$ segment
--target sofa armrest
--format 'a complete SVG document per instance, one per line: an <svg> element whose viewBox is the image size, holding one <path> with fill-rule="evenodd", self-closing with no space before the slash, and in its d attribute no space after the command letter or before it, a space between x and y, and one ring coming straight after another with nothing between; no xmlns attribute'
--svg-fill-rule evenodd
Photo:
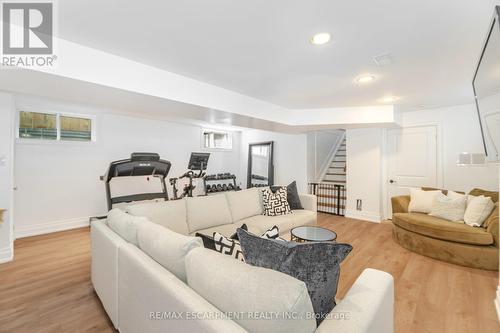
<svg viewBox="0 0 500 333"><path fill-rule="evenodd" d="M91 222L91 279L94 289L98 295L115 328L118 328L118 256L119 248L128 243L108 227L105 220L95 220Z"/></svg>
<svg viewBox="0 0 500 333"><path fill-rule="evenodd" d="M497 248L499 248L499 203L497 202L493 211L488 218L485 223L486 225L486 230L493 235L494 243L493 245Z"/></svg>
<svg viewBox="0 0 500 333"><path fill-rule="evenodd" d="M342 332L343 333L366 333L370 332L377 333L381 332L388 333L394 332L394 286L393 277L389 274L385 272L369 268L364 270L342 300L336 306L329 315L318 327L315 332L320 333Z"/></svg>
<svg viewBox="0 0 500 333"><path fill-rule="evenodd" d="M309 194L304 194L299 194L299 198L304 209L316 212L317 210L317 198L315 195Z"/></svg>
<svg viewBox="0 0 500 333"><path fill-rule="evenodd" d="M392 213L408 213L408 209L411 197L408 195L403 195L405 196L400 196L392 197L391 199L392 209Z"/></svg>

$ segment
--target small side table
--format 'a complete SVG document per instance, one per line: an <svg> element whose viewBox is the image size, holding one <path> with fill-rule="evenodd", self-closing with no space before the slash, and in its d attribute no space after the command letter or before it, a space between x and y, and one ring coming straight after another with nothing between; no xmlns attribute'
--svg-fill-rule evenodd
<svg viewBox="0 0 500 333"><path fill-rule="evenodd" d="M301 243L306 242L317 242L336 241L337 235L335 232L325 228L320 227L306 226L302 226L300 227L296 227L291 230L291 240L297 242Z"/></svg>

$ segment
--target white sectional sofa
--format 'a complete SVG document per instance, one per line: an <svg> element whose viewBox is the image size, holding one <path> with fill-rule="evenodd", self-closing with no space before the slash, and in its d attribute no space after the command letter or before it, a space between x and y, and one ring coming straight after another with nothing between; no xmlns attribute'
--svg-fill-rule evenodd
<svg viewBox="0 0 500 333"><path fill-rule="evenodd" d="M93 221L91 225L92 251L92 283L104 307L115 327L123 333L142 332L366 332L393 332L393 278L385 272L369 269L363 272L341 302L334 308L331 318L325 319L317 328L314 319L303 316L298 319L263 319L259 321L230 317L232 312L286 312L303 314L310 313L312 309L304 283L280 272L251 266L227 256L203 248L201 239L193 236L196 232L210 234L216 230L226 235L232 234L244 222L250 231L258 234L277 224L282 234L288 233L291 228L302 225L312 225L316 223L316 197L309 195L299 195L304 209L285 216L271 217L263 216L259 189L251 189L207 197L191 198L184 200L142 204L126 207L127 214L115 214L107 220ZM208 316L201 321L202 314Z"/></svg>
<svg viewBox="0 0 500 333"><path fill-rule="evenodd" d="M316 225L316 196L307 194L298 194L305 210L296 210L291 214L273 217L262 215L263 211L261 195L262 190L255 188L240 191L235 191L204 197L187 198L183 200L140 204L132 205L124 208L126 212L136 216L144 216L153 222L164 226L172 230L185 235L193 235L197 232L210 235L217 231L226 236L231 236L241 224L246 224L250 232L261 234L275 225L279 226L281 235L288 233L293 227L305 225Z"/></svg>

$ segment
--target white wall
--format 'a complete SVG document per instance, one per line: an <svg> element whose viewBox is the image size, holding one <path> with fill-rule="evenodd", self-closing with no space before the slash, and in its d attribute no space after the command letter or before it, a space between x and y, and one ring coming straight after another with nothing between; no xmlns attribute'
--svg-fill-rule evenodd
<svg viewBox="0 0 500 333"><path fill-rule="evenodd" d="M473 166L464 167L456 164L459 152L484 152L483 148L477 113L474 104L401 113L402 127L434 125L438 126L438 157L441 167L438 171L439 186L443 188L467 192L476 187L488 190L497 190L499 185L497 165ZM383 129L348 129L347 134L347 199L346 216L375 221L383 217L383 213L387 198L385 193L386 187L385 142ZM363 212L356 211L356 199L363 199Z"/></svg>
<svg viewBox="0 0 500 333"><path fill-rule="evenodd" d="M347 165L346 180L347 178L346 188L347 194L346 209L346 216L359 219L377 222L381 221L382 195L382 185L383 147L383 129L347 129L346 134ZM362 211L356 210L356 203L358 199L362 200Z"/></svg>
<svg viewBox="0 0 500 333"><path fill-rule="evenodd" d="M0 263L12 260L13 252L13 237L12 233L13 217L13 167L14 153L12 129L14 114L14 102L11 95L0 92L0 208L7 209L4 215L4 222L0 226Z"/></svg>
<svg viewBox="0 0 500 333"><path fill-rule="evenodd" d="M472 188L477 187L489 190L494 190L498 189L498 176L496 167L495 165L467 167L456 165L458 155L463 152L476 153L484 153L478 117L475 105L466 105L402 113L402 123L403 127L430 124L437 124L439 128L438 139L438 144L441 155L442 168L441 173L442 184L440 184L443 188L469 192Z"/></svg>
<svg viewBox="0 0 500 333"><path fill-rule="evenodd" d="M244 186L246 187L246 180L248 156L248 144L268 141L274 141L274 166L275 176L274 183L277 184L287 185L296 179L299 192L307 192L306 141L306 134L287 134L257 130L246 130L241 133L241 148L240 177L243 181Z"/></svg>
<svg viewBox="0 0 500 333"><path fill-rule="evenodd" d="M107 211L106 206L104 183L99 180L99 176L104 174L111 161L129 157L131 152L142 151L159 153L162 158L173 162L169 177L177 177L186 171L189 157L192 151L201 151L201 128L196 126L107 114L97 114L97 143L73 143L67 142L27 143L17 139L15 162L15 183L18 189L15 195L16 219L15 230L16 236L23 236L70 228L88 224L88 217L102 214ZM233 141L233 151L223 151L211 152L207 173L229 172L239 174L240 144L239 133L235 131Z"/></svg>

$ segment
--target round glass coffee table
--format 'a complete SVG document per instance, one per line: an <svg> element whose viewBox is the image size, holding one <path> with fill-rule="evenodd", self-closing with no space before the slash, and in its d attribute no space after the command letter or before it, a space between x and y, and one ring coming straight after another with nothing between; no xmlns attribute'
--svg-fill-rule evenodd
<svg viewBox="0 0 500 333"><path fill-rule="evenodd" d="M328 229L320 227L308 226L303 226L299 227L291 229L291 240L299 243L306 242L316 242L331 241L335 241L337 237L336 233Z"/></svg>

